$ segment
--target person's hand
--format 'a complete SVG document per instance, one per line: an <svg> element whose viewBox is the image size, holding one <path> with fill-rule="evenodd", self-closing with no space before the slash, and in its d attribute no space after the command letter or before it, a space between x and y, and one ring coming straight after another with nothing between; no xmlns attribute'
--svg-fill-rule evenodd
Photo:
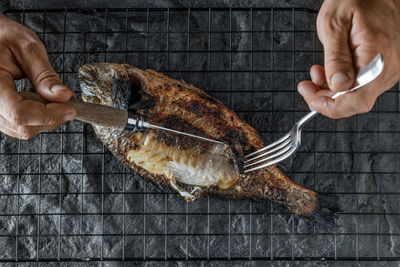
<svg viewBox="0 0 400 267"><path fill-rule="evenodd" d="M75 118L76 112L73 108L65 104L55 103L44 104L34 101L24 100L16 91L14 80L25 78L29 79L35 89L42 97L51 102L66 102L74 95L73 91L67 88L62 82L57 74L54 70L49 62L46 50L44 46L35 33L26 27L11 20L0 14L0 53L1 57L0 64L0 131L10 136L22 139L29 139L42 132L57 128L67 121Z"/></svg>
<svg viewBox="0 0 400 267"><path fill-rule="evenodd" d="M400 0L325 0L318 14L317 23L318 36L324 48L324 67L315 64L311 69L310 73L312 81L304 81L298 84L298 90L311 109L331 118L340 118L347 117L357 114L369 112L372 108L378 96L395 85L400 78ZM383 55L385 65L382 74L374 81L358 90L341 96L334 100L329 98L336 92L347 90L351 88L355 82L355 74L364 67L379 53Z"/></svg>

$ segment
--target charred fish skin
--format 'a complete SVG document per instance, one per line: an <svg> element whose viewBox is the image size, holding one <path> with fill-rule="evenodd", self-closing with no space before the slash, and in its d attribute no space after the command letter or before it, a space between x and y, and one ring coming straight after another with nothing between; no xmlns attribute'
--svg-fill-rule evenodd
<svg viewBox="0 0 400 267"><path fill-rule="evenodd" d="M135 111L149 117L150 123L222 141L226 145L205 143L195 139L154 130L138 133L134 133L93 126L98 137L116 157L120 159L125 165L144 179L167 186L178 191L188 202L205 195L213 195L225 198L235 199L252 198L269 199L285 206L294 213L304 215L318 214L323 209L325 213L334 212L337 208L333 199L319 201L323 196L313 191L294 184L284 173L275 166L249 173L243 174L241 160L245 154L263 147L263 143L257 131L241 120L221 102L192 85L171 78L153 70L142 70L125 64L98 63L81 66L79 72L83 100L124 109L133 104L137 107L146 107Z"/></svg>

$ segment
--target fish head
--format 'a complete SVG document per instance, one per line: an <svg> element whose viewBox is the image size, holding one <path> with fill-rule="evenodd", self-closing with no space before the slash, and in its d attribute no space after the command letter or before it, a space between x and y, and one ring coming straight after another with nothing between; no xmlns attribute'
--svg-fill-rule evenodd
<svg viewBox="0 0 400 267"><path fill-rule="evenodd" d="M81 67L78 72L82 94L82 99L86 102L111 106L118 108L127 109L131 99L133 85L129 78L127 71L123 65L106 63L97 63L93 64L88 64Z"/></svg>

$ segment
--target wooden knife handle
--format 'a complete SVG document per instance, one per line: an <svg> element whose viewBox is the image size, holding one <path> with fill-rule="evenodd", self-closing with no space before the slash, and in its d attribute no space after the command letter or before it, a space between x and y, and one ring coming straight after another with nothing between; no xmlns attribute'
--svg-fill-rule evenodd
<svg viewBox="0 0 400 267"><path fill-rule="evenodd" d="M85 122L93 124L100 126L111 128L116 128L121 130L125 129L128 117L128 113L126 110L118 109L112 107L89 103L83 102L76 99L71 99L64 104L72 106L76 110L77 114L76 119ZM46 104L50 103L38 94L31 92L24 91L19 94L26 100L31 100L41 102Z"/></svg>

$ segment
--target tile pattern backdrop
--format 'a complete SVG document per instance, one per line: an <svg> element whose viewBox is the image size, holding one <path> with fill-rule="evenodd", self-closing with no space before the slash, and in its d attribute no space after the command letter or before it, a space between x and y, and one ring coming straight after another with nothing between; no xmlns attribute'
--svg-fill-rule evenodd
<svg viewBox="0 0 400 267"><path fill-rule="evenodd" d="M45 133L29 141L20 141L1 134L0 157L0 261L93 259L102 260L199 260L214 259L299 260L308 259L351 260L397 260L400 254L400 209L398 203L400 192L400 131L399 90L397 86L379 98L372 112L347 119L333 120L320 116L308 124L303 135L304 142L296 156L279 165L296 183L321 192L337 194L341 208L335 229L315 225L268 201L232 201L209 198L187 203L176 193L144 181L130 172L106 150L96 137L90 125L72 121L56 131ZM269 143L290 129L294 122L309 110L296 89L297 82L309 78L308 70L313 63L323 63L323 51L315 32L316 11L296 8L273 8L166 9L101 9L90 13L73 10L15 10L7 12L7 16L32 28L45 43L52 63L66 84L80 94L77 76L77 69L85 63L98 62L127 63L140 68L152 68L166 73L172 77L190 82L224 102L244 120L261 132L265 143ZM19 91L31 88L27 81L18 81Z"/></svg>

